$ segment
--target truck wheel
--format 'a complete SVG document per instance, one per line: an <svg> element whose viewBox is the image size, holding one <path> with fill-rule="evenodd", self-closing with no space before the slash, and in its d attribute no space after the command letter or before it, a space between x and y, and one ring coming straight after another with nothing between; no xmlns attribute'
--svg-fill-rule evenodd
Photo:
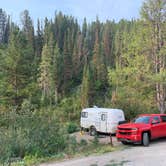
<svg viewBox="0 0 166 166"><path fill-rule="evenodd" d="M149 146L149 142L150 142L149 136L147 132L145 132L144 134L143 132L142 140L142 144L145 146Z"/></svg>
<svg viewBox="0 0 166 166"><path fill-rule="evenodd" d="M94 136L98 133L97 132L95 127L91 127L89 132L90 132L91 137L92 136Z"/></svg>

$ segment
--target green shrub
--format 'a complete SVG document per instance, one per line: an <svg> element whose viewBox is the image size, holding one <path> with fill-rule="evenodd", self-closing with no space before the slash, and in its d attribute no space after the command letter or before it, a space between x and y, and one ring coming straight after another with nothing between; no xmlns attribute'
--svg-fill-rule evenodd
<svg viewBox="0 0 166 166"><path fill-rule="evenodd" d="M29 111L25 112L18 113L14 112L10 112L8 116L8 120L10 123L5 126L1 126L0 129L0 162L5 162L13 158L24 158L25 155L40 157L55 155L59 153L59 152L63 152L66 147L68 146L67 141L68 136L66 131L65 130L59 122L58 118L51 112L34 112ZM6 118L6 116L4 117L0 117L0 119Z"/></svg>
<svg viewBox="0 0 166 166"><path fill-rule="evenodd" d="M70 122L67 127L68 134L69 133L73 133L79 130L78 129L78 128L76 124L71 122Z"/></svg>
<svg viewBox="0 0 166 166"><path fill-rule="evenodd" d="M68 147L66 148L66 152L71 155L71 154L75 154L73 153L77 152L78 144L76 140L76 137L74 136L72 136L68 138L68 143L67 141Z"/></svg>
<svg viewBox="0 0 166 166"><path fill-rule="evenodd" d="M80 146L86 146L88 144L86 140L85 139L81 139L80 142Z"/></svg>
<svg viewBox="0 0 166 166"><path fill-rule="evenodd" d="M92 141L93 145L96 146L100 143L99 142L98 135L95 135L94 139Z"/></svg>

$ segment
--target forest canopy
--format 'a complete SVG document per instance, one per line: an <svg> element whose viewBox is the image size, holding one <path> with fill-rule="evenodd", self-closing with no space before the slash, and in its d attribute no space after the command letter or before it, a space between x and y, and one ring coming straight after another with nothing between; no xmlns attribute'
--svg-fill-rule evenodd
<svg viewBox="0 0 166 166"><path fill-rule="evenodd" d="M45 18L43 24L39 19L37 22L37 27L34 27L32 19L28 10L24 10L21 14L21 26L15 24L2 8L0 11L2 33L0 35L0 111L3 112L14 109L19 111L24 103L28 103L32 110L39 110L43 108L58 109L68 116L68 118L72 117L77 119L81 108L88 107L95 105L106 107L116 107L125 109L127 116L134 115L143 112L151 112L158 111L163 114L166 110L166 15L166 0L148 0L143 3L140 14L140 19L134 20L125 20L123 19L118 22L108 20L104 23L97 18L95 22L87 23L85 18L82 25L79 25L77 19L72 16L68 16L60 12L55 14L55 17L51 19Z"/></svg>

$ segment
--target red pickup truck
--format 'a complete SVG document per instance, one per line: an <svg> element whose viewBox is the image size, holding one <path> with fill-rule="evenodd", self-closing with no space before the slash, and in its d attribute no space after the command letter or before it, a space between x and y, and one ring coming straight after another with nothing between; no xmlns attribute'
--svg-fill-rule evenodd
<svg viewBox="0 0 166 166"><path fill-rule="evenodd" d="M126 124L122 124L118 126L116 136L118 140L119 142L120 140L123 144L132 143L141 143L145 146L148 146L150 141L150 140L162 137L166 137L166 114L142 114L136 118L131 122Z"/></svg>

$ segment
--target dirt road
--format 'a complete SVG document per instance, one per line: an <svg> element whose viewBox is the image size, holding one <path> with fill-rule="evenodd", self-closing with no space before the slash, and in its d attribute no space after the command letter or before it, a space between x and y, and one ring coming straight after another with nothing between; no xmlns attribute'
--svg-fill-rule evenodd
<svg viewBox="0 0 166 166"><path fill-rule="evenodd" d="M112 152L98 156L92 156L75 159L63 161L64 162L56 163L42 164L39 166L166 166L166 138L164 139L156 140L152 142L151 143L149 147L145 147L138 145L130 146L126 146L126 149L119 151Z"/></svg>

